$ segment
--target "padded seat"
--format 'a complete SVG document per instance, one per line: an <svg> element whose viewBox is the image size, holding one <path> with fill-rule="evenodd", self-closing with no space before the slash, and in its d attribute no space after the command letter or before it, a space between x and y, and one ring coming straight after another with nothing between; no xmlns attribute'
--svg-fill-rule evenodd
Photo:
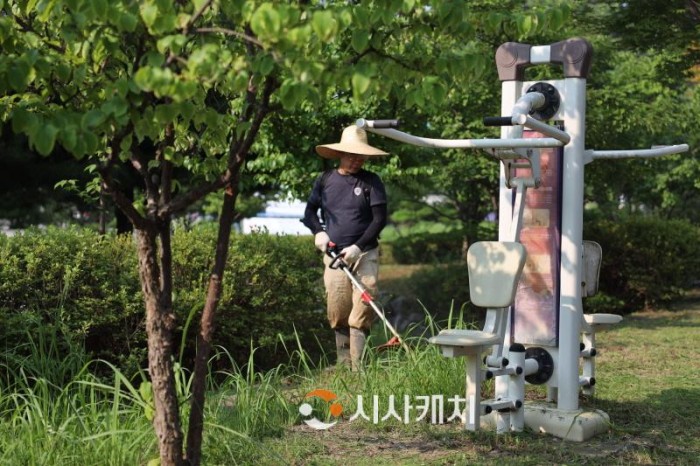
<svg viewBox="0 0 700 466"><path fill-rule="evenodd" d="M584 385L582 390L585 395L594 396L595 392L596 367L595 358L598 353L596 345L596 330L605 326L617 324L623 320L623 317L619 315L606 313L597 313L595 314L583 314L583 320L581 332L581 340L584 350L582 353L583 360L582 369L583 380L594 381Z"/></svg>
<svg viewBox="0 0 700 466"><path fill-rule="evenodd" d="M584 319L587 324L592 325L609 325L616 324L622 321L622 316L614 314L600 313L595 314L584 314Z"/></svg>
<svg viewBox="0 0 700 466"><path fill-rule="evenodd" d="M450 329L444 330L429 339L430 343L438 345L444 357L456 357L465 356L466 376L466 395L469 415L465 422L465 429L474 431L479 429L482 406L480 391L483 378L481 353L492 346L502 348L505 335L507 312L514 299L521 273L525 264L526 252L522 244L515 242L484 241L472 244L468 251L467 260L469 279L470 298L473 304L488 308L484 330L470 330Z"/></svg>
<svg viewBox="0 0 700 466"><path fill-rule="evenodd" d="M501 338L496 334L475 330L443 330L438 335L434 336L429 339L430 343L440 346L442 354L447 357L453 357L480 352L486 347L501 343Z"/></svg>
<svg viewBox="0 0 700 466"><path fill-rule="evenodd" d="M460 346L464 347L471 346L489 346L497 343L501 340L498 335L481 331L463 330L453 334L440 332L439 335L431 338L431 342L435 344L441 345Z"/></svg>

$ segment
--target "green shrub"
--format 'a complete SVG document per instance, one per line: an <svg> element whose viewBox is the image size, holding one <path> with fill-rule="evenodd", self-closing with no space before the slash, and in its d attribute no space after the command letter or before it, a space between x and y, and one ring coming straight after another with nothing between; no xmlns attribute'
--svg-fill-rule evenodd
<svg viewBox="0 0 700 466"><path fill-rule="evenodd" d="M83 343L93 357L110 359L121 364L140 364L146 353L140 342L144 340L143 305L138 278L137 262L130 238L110 236L102 237L90 230L73 227L65 230L50 228L45 231L32 229L11 238L1 235L0 250L0 328L7 348L21 347L28 341L27 336L40 334L48 338L58 331L73 343Z"/></svg>
<svg viewBox="0 0 700 466"><path fill-rule="evenodd" d="M29 230L11 238L0 234L0 332L7 348L22 348L29 334L53 334L58 328L70 341L83 344L91 357L102 358L115 363L126 373L133 374L145 365L146 349L143 302L138 276L138 263L132 238L128 236L101 236L90 230L75 227L68 229ZM262 368L271 367L288 358L282 342L291 342L297 335L314 355L331 339L323 310L321 261L309 237L254 235L233 235L224 284L224 292L219 305L215 343L225 348L239 364L247 363L251 347L259 347L255 361ZM193 319L182 349L186 364L194 353L194 337L205 296L208 275L212 266L216 231L211 225L190 231L176 231L173 236L174 305L182 333L189 316Z"/></svg>
<svg viewBox="0 0 700 466"><path fill-rule="evenodd" d="M231 241L223 291L217 315L215 342L230 352L238 363L246 362L252 348L261 348L254 354L257 366L268 368L289 360L283 346L296 347L295 338L299 337L312 356L319 355L321 348L329 345L331 334L326 321L322 279L322 262L309 237L256 234L234 235ZM174 258L173 269L176 290L180 290L175 305L183 321L191 310L200 311L203 305L217 231L211 227L176 234L173 239ZM189 337L186 346L186 357L194 354L194 337ZM196 324L190 330L194 332Z"/></svg>
<svg viewBox="0 0 700 466"><path fill-rule="evenodd" d="M681 295L683 291L695 285L700 273L700 229L684 220L666 220L650 217L629 217L616 221L599 220L585 223L584 238L598 242L602 246L603 252L598 295L584 300L584 305L589 312L630 312L663 304Z"/></svg>
<svg viewBox="0 0 700 466"><path fill-rule="evenodd" d="M461 256L463 238L461 231L453 230L453 231L434 233L424 232L398 237L390 243L392 257L395 262L401 264L411 264L434 263L452 262L458 260Z"/></svg>
<svg viewBox="0 0 700 466"><path fill-rule="evenodd" d="M447 231L433 232L426 230L416 230L410 233L395 237L382 243L383 252L386 256L381 263L416 264L425 264L448 263L462 260L463 244L465 233L460 228ZM497 223L483 221L477 226L474 232L466 232L470 242L485 240L494 240L497 236Z"/></svg>
<svg viewBox="0 0 700 466"><path fill-rule="evenodd" d="M465 262L456 263L425 268L413 273L409 279L411 284L409 289L413 290L410 297L419 300L427 312L440 324L444 323L451 314L453 318L457 318L461 313L468 322L476 315L477 311L475 307L470 304L469 294L468 269Z"/></svg>

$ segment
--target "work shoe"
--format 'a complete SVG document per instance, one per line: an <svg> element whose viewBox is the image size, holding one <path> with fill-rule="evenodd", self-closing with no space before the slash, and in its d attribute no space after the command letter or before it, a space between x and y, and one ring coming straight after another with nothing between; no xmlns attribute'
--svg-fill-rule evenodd
<svg viewBox="0 0 700 466"><path fill-rule="evenodd" d="M339 328L335 330L335 336L337 357L336 364L337 366L344 365L348 365L350 362L350 328Z"/></svg>
<svg viewBox="0 0 700 466"><path fill-rule="evenodd" d="M353 373L362 370L362 358L366 342L367 332L363 330L354 328L350 328L350 354Z"/></svg>

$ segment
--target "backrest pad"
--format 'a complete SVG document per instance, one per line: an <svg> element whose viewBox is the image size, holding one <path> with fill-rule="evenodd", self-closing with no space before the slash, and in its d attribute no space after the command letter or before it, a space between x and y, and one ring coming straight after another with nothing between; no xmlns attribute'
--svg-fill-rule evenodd
<svg viewBox="0 0 700 466"><path fill-rule="evenodd" d="M526 257L526 251L522 243L512 242L482 241L471 245L467 254L467 260L469 277L470 299L477 306L489 308L501 308L510 306L513 302L522 270L524 266Z"/></svg>

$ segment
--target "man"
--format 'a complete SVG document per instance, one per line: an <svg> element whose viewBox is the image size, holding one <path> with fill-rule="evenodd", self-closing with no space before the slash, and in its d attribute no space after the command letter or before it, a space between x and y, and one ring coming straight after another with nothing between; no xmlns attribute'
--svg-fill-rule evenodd
<svg viewBox="0 0 700 466"><path fill-rule="evenodd" d="M324 158L340 160L337 168L324 172L315 182L307 203L303 223L315 234L315 246L325 254L329 242L335 243L341 256L372 295L376 295L378 268L378 237L387 220L387 200L384 185L377 175L362 168L366 158L383 156L387 153L368 145L366 132L353 124L343 131L340 143L316 146L317 153ZM328 267L332 259L324 254L324 282L327 300L327 313L330 325L335 332L338 364L346 364L350 360L353 372L359 370L367 335L376 316L371 306L362 301L360 292L354 288L343 270ZM319 220L319 208L324 224Z"/></svg>

